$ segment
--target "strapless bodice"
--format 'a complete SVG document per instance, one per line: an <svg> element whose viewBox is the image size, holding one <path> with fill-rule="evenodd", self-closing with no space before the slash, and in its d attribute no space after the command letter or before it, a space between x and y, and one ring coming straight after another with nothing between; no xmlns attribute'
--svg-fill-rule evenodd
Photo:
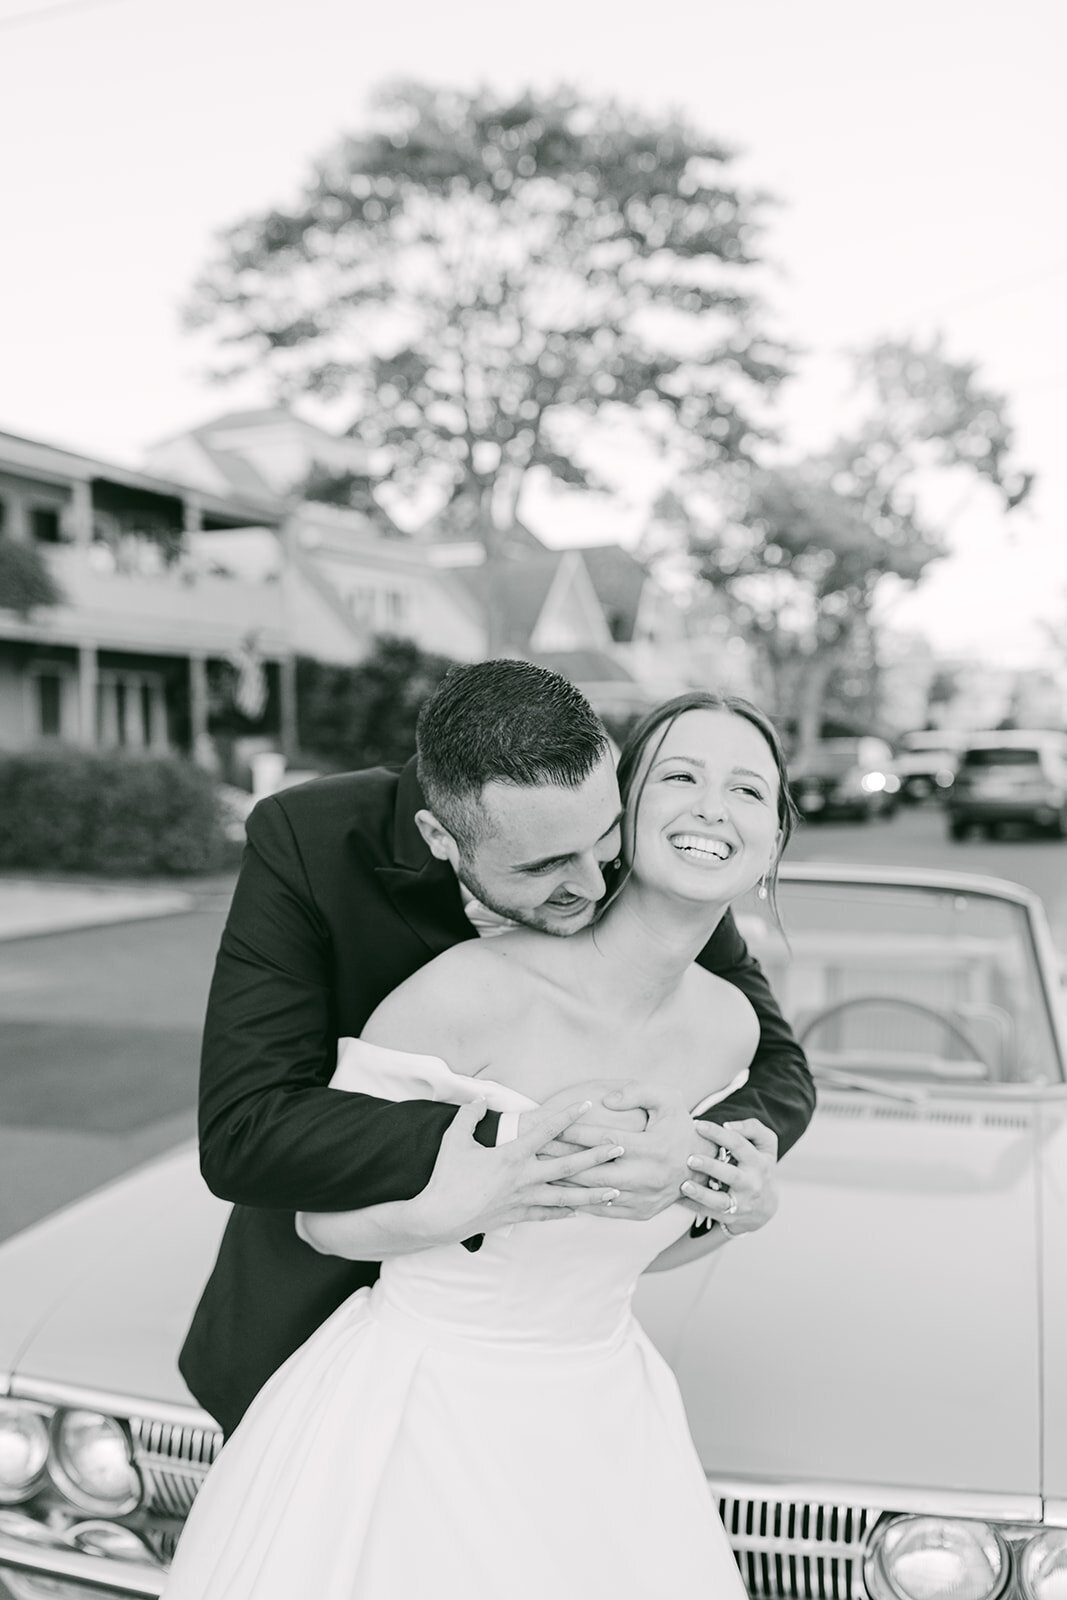
<svg viewBox="0 0 1067 1600"><path fill-rule="evenodd" d="M683 1234L692 1219L692 1212L680 1202L647 1221L577 1216L559 1221L537 1221L504 1228L488 1234L476 1252L452 1243L386 1260L373 1297L381 1309L433 1329L437 1336L508 1348L585 1347L597 1352L624 1336L629 1320L632 1295L640 1274L661 1251ZM440 1058L390 1050L355 1039L342 1039L332 1087L395 1100L414 1098L462 1103L484 1096L490 1109L503 1113L522 1113L538 1103L502 1083L455 1073ZM703 1101L698 1110L733 1091L740 1079Z"/></svg>

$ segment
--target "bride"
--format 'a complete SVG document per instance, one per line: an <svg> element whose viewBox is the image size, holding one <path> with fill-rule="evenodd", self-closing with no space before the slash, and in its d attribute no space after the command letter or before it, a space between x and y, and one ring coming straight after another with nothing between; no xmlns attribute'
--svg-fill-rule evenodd
<svg viewBox="0 0 1067 1600"><path fill-rule="evenodd" d="M631 735L618 767L625 812L623 881L596 924L563 940L525 928L456 946L413 975L378 1007L359 1040L342 1041L333 1086L396 1098L436 1098L461 1103L427 1187L412 1200L297 1218L301 1235L323 1253L385 1262L379 1282L354 1293L269 1381L213 1467L192 1511L173 1564L166 1600L418 1600L655 1600L680 1592L744 1600L744 1590L692 1444L673 1375L631 1315L630 1298L641 1271L677 1265L726 1242L723 1227L691 1228L709 1179L730 1183L722 1145L742 1164L766 1157L765 1135L699 1123L710 1144L673 1206L644 1222L611 1218L612 1188L560 1229L531 1222L493 1227L476 1254L459 1244L492 1209L493 1149L471 1161L474 1128L486 1107L515 1116L538 1105L573 1116L597 1101L596 1121L622 1154L628 1128L644 1124L644 1111L610 1112L602 1099L630 1079L654 1080L665 1104L703 1110L742 1080L759 1038L755 1013L740 991L694 962L730 903L759 885L773 895L776 865L794 822L780 744L764 714L737 698L693 693L660 706Z"/></svg>

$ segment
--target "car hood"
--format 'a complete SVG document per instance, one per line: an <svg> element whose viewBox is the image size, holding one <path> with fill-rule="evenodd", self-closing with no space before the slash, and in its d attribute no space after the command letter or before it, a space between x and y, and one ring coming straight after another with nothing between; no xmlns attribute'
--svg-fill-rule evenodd
<svg viewBox="0 0 1067 1600"><path fill-rule="evenodd" d="M177 1370L177 1353L211 1264L229 1208L207 1192L198 1172L195 1147L189 1145L79 1201L0 1245L0 1387L6 1375L13 1387L37 1382L179 1405L195 1405Z"/></svg>
<svg viewBox="0 0 1067 1600"><path fill-rule="evenodd" d="M637 1313L675 1366L704 1468L712 1475L1037 1495L1042 1479L1038 1182L1043 1133L1035 1104L946 1099L919 1107L866 1094L824 1093L811 1128L781 1167L781 1207L772 1225L674 1273L649 1275L639 1290Z"/></svg>

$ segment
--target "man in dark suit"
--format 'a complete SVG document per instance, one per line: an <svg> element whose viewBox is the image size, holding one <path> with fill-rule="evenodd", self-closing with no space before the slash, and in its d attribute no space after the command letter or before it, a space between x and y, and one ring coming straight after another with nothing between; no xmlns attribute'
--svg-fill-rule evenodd
<svg viewBox="0 0 1067 1600"><path fill-rule="evenodd" d="M248 843L216 965L205 1024L200 1095L201 1166L211 1190L236 1204L180 1357L181 1371L196 1398L230 1433L265 1380L355 1289L376 1279L380 1265L321 1256L296 1236L294 1211L343 1211L411 1197L425 1188L455 1107L420 1101L393 1102L329 1089L339 1037L358 1036L378 1002L434 955L504 919L563 937L589 924L605 891L603 870L620 855L620 802L606 734L582 696L565 680L525 662L505 659L452 670L419 717L419 757L397 773L379 769L323 779L271 796L248 818ZM801 1135L813 1111L814 1091L802 1052L728 913L699 960L743 990L757 1010L762 1035L746 1087L715 1108L718 1122L754 1118L776 1133L781 1154ZM707 1152L687 1115L651 1115L645 1132L628 1134L624 1157L546 1192L541 1157L501 1146L518 1215L543 1216L548 1193L569 1209L580 1207L592 1192L580 1183L608 1182L621 1192L614 1208L619 1216L650 1216L677 1199L688 1155ZM773 1211L773 1176L753 1165L733 1195L709 1196L707 1214L737 1233L759 1227ZM478 1142L495 1149L499 1118L488 1112L477 1129ZM530 1112L519 1130L527 1144L540 1113Z"/></svg>

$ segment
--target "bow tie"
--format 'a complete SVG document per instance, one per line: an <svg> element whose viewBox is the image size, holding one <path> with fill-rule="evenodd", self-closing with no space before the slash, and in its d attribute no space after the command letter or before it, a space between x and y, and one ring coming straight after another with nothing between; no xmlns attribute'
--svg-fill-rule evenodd
<svg viewBox="0 0 1067 1600"><path fill-rule="evenodd" d="M480 937L487 937L502 933L518 926L514 921L490 909L472 896L465 899L464 906L465 915Z"/></svg>

